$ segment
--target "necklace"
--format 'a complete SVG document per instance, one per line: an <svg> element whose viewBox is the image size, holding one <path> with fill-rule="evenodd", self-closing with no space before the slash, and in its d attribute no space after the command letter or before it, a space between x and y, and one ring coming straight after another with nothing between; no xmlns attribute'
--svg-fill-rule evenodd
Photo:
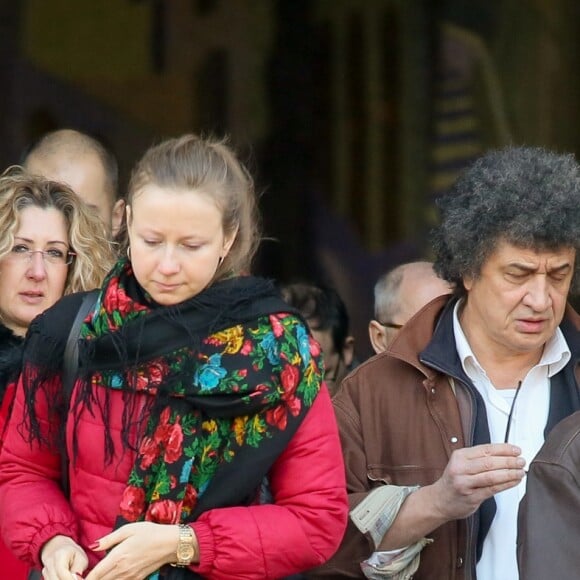
<svg viewBox="0 0 580 580"><path fill-rule="evenodd" d="M504 443L508 443L509 436L511 427L513 412L515 407L515 403L519 393L523 381L519 381L516 388L514 397L511 404L507 422L506 430L504 439Z"/></svg>

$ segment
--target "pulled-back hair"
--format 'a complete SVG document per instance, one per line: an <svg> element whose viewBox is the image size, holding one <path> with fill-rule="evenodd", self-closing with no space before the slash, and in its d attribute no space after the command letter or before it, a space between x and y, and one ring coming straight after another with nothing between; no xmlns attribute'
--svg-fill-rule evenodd
<svg viewBox="0 0 580 580"><path fill-rule="evenodd" d="M147 151L133 170L128 190L127 203L129 207L142 188L148 184L154 184L159 187L194 191L211 198L222 213L222 226L226 236L237 231L233 245L216 272L215 280L234 274L248 273L254 256L260 241L259 221L253 180L248 171L224 140L204 138L191 134L165 141Z"/></svg>
<svg viewBox="0 0 580 580"><path fill-rule="evenodd" d="M433 231L432 239L436 257L434 268L440 276L455 285L456 291L461 294L465 292L462 281L465 276L478 277L484 264L500 242L504 241L519 247L540 250L550 250L580 247L580 169L572 154L560 154L535 147L511 147L500 150L491 151L479 159L460 177L449 193L437 202L441 212L441 225Z"/></svg>
<svg viewBox="0 0 580 580"><path fill-rule="evenodd" d="M76 255L68 271L64 294L92 289L100 286L104 277L114 262L114 254L104 225L99 217L88 209L79 197L66 185L28 174L19 166L11 166L0 177L0 259L9 254L14 245L14 236L20 224L20 212L29 207L37 207L43 209L54 208L64 216L68 234L70 248Z"/></svg>

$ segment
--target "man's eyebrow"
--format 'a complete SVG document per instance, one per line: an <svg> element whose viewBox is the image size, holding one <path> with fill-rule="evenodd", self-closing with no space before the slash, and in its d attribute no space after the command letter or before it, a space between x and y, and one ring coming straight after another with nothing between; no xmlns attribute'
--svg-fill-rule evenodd
<svg viewBox="0 0 580 580"><path fill-rule="evenodd" d="M513 268L528 272L532 272L536 270L537 270L537 266L533 266L533 265L515 262L514 262L507 264L507 265L506 269Z"/></svg>
<svg viewBox="0 0 580 580"><path fill-rule="evenodd" d="M527 272L533 272L537 270L537 266L532 266L532 265L515 262L507 265L507 268L515 268ZM553 272L564 271L572 267L569 262L565 262L565 263L548 268L548 272Z"/></svg>
<svg viewBox="0 0 580 580"><path fill-rule="evenodd" d="M549 268L548 271L551 272L557 272L567 270L572 268L572 266L570 263L566 262L566 263L559 265L554 266Z"/></svg>

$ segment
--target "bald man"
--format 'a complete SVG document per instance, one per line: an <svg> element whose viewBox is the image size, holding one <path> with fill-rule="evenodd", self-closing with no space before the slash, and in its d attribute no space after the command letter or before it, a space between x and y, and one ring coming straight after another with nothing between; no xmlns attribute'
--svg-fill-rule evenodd
<svg viewBox="0 0 580 580"><path fill-rule="evenodd" d="M46 134L35 144L25 158L23 165L28 172L39 175L51 180L68 184L84 202L95 210L107 226L113 238L120 228L124 209L124 201L118 198L118 166L115 158L99 141L81 132L69 129L63 129Z"/></svg>
<svg viewBox="0 0 580 580"><path fill-rule="evenodd" d="M377 282L374 289L375 305L375 318L369 322L369 337L375 353L383 352L393 340L402 326L425 305L438 296L450 293L452 289L447 282L438 277L434 270L431 262L419 261L401 265L384 274Z"/></svg>

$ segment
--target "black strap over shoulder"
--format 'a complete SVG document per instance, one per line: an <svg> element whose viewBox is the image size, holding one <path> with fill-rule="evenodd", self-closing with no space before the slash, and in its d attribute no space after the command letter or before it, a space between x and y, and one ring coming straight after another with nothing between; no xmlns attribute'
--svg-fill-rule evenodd
<svg viewBox="0 0 580 580"><path fill-rule="evenodd" d="M87 293L83 298L78 311L72 324L65 348L63 361L62 378L62 385L65 408L69 407L76 378L78 367L78 342L80 335L81 325L91 309L95 305L99 291L95 289ZM61 481L62 489L67 497L69 494L69 460L65 445L61 451Z"/></svg>
<svg viewBox="0 0 580 580"><path fill-rule="evenodd" d="M62 373L62 384L65 409L69 406L76 377L76 373L78 366L78 341L80 334L81 325L87 315L96 302L99 290L95 289L85 294L70 329L64 353ZM70 492L69 485L69 461L65 444L61 448L61 486L65 495L68 497ZM36 569L29 570L28 580L41 580L43 576L41 572Z"/></svg>

